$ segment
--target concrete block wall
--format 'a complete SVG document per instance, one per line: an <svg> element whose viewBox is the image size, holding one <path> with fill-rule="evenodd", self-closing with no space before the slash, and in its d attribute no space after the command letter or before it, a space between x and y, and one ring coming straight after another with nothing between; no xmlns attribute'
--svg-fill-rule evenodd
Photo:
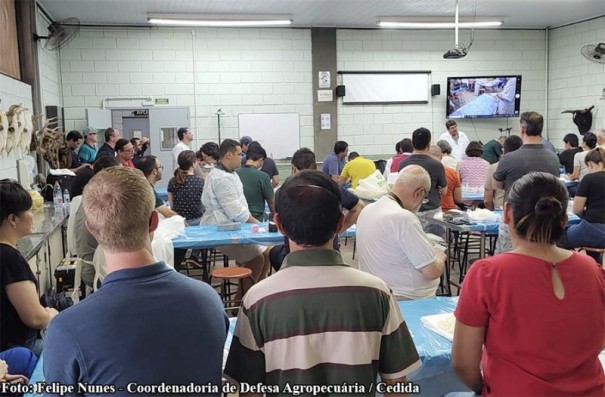
<svg viewBox="0 0 605 397"><path fill-rule="evenodd" d="M339 30L337 34L338 71L352 71L375 70L386 71L427 70L432 71L430 78L432 84L441 84L441 95L429 98L429 104L357 105L342 105L340 98L338 106L338 136L349 143L351 149L367 155L392 154L396 142L411 135L414 129L421 127L429 128L433 132L434 142L445 129L447 77L508 74L519 74L523 76L522 88L521 111L533 110L544 114L546 93L546 49L545 30L476 30L473 45L465 58L456 60L443 59L443 53L454 47L454 31L360 30ZM481 139L484 143L500 135L499 127L513 127L513 132L518 131L518 119L461 119L457 121L460 129L472 140ZM468 45L470 31L460 31L460 41Z"/></svg>
<svg viewBox="0 0 605 397"><path fill-rule="evenodd" d="M62 89L60 69L60 50L48 50L44 48L46 40L40 40L38 43L38 53L39 73L42 108L43 112L45 106L55 106L62 107ZM37 34L43 36L48 35L47 27L50 23L42 13L38 9L36 21L36 26Z"/></svg>
<svg viewBox="0 0 605 397"><path fill-rule="evenodd" d="M0 108L6 111L14 104L22 104L29 109L33 109L32 100L32 95L31 86L0 73ZM8 154L3 150L0 154L0 179L7 178L18 179L17 166L17 160L21 159L23 154L19 148Z"/></svg>
<svg viewBox="0 0 605 397"><path fill-rule="evenodd" d="M584 58L580 52L581 48L586 45L594 45L605 42L605 16L579 23L551 30L549 34L549 104L548 131L551 138L556 147L562 147L564 134L575 133L579 135L579 131L573 122L571 114L560 114L565 110L571 110L584 109L594 105L592 129L605 129L605 123L605 63L595 63Z"/></svg>
<svg viewBox="0 0 605 397"><path fill-rule="evenodd" d="M61 75L67 128L83 129L86 125L86 108L101 107L103 98L145 96L169 99L169 106L185 106L190 108L191 122L195 137L192 147L197 148L207 141L218 139L217 111L221 108L221 138L238 137L238 113L299 113L301 124L301 145L313 146L311 67L311 43L309 30L289 29L224 29L92 30L82 29L78 37L61 51ZM141 107L142 100L109 102L110 107Z"/></svg>

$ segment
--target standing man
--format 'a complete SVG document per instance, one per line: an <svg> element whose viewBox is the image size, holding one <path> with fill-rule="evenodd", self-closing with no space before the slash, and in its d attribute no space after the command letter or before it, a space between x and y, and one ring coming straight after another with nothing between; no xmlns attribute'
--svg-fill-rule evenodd
<svg viewBox="0 0 605 397"><path fill-rule="evenodd" d="M134 137L130 141L133 146L134 152L133 163L136 165L140 159L144 156L147 149L148 149L149 140L150 139L146 137L138 138Z"/></svg>
<svg viewBox="0 0 605 397"><path fill-rule="evenodd" d="M258 223L249 211L241 180L234 171L241 166L242 149L239 142L231 139L225 139L220 146L220 159L206 177L201 200L206 210L201 219L201 224L221 224L237 222ZM252 276L254 283L266 277L269 267L269 261L265 259L264 251L269 251L264 246L252 244L244 245L229 245L216 247L221 252L252 270ZM246 280L240 286L236 300L241 299L242 293L248 290L251 285L250 280Z"/></svg>
<svg viewBox="0 0 605 397"><path fill-rule="evenodd" d="M242 136L239 141L242 149L242 161L241 165L244 165L247 159L247 154L249 145L253 142L253 139L249 136Z"/></svg>
<svg viewBox="0 0 605 397"><path fill-rule="evenodd" d="M154 156L151 155L142 157L136 166L136 168L142 171L152 188L154 194L155 206L155 210L165 218L169 218L178 214L166 206L164 202L157 193L154 186L162 177L163 166L161 164L159 159Z"/></svg>
<svg viewBox="0 0 605 397"><path fill-rule="evenodd" d="M337 141L334 146L334 151L327 156L324 161L322 165L322 171L331 177L334 181L338 182L343 169L345 165L345 158L348 153L348 143L344 141Z"/></svg>
<svg viewBox="0 0 605 397"><path fill-rule="evenodd" d="M523 112L520 117L520 134L523 144L519 149L502 157L493 176L493 180L492 185L494 189L505 189L504 202L513 183L528 173L533 172L546 172L558 177L559 175L559 160L556 154L544 147L541 142L541 135L543 127L543 116L536 112ZM496 247L496 253L510 252L512 248L508 227L504 222L500 222L499 231Z"/></svg>
<svg viewBox="0 0 605 397"><path fill-rule="evenodd" d="M269 209L270 215L269 219L273 219L275 211L274 191L270 181L268 175L260 170L266 157L266 150L259 145L253 146L251 144L248 150L246 164L235 171L242 183L243 190L251 215L261 223L265 212L265 201Z"/></svg>
<svg viewBox="0 0 605 397"><path fill-rule="evenodd" d="M467 135L463 132L458 130L457 123L453 120L448 120L445 125L448 131L444 133L439 137L439 140L444 140L448 142L452 148L452 152L451 156L454 157L457 161L461 161L462 159L466 157L465 152L469 142Z"/></svg>
<svg viewBox="0 0 605 397"><path fill-rule="evenodd" d="M211 384L221 385L223 349L229 323L222 304L216 292L209 286L175 272L163 262L157 262L152 254L150 234L157 228L159 220L154 208L154 196L148 181L138 171L125 167L111 167L95 175L85 189L82 202L87 228L99 243L105 257L107 274L100 289L77 305L60 313L51 322L45 339L44 372L46 382L75 386L79 383L114 386L118 394L123 395L133 382L142 387L156 385L161 381L169 385ZM177 333L179 337L165 337Z"/></svg>
<svg viewBox="0 0 605 397"><path fill-rule="evenodd" d="M286 385L344 386L355 382L365 387L365 394L375 394L370 388L379 375L387 383L405 382L408 374L421 366L415 347L396 301L388 286L378 278L347 266L339 253L331 249L333 236L342 228L344 217L341 210L339 187L327 175L318 171L306 170L295 174L286 180L280 190L275 221L280 232L288 237L291 252L286 258L280 271L252 287L244 299L238 318L224 373L226 378L241 383L275 385L283 391ZM321 392L327 395L347 395L350 391Z"/></svg>
<svg viewBox="0 0 605 397"><path fill-rule="evenodd" d="M126 139L119 139L116 143L115 147L117 155L117 157L121 164L123 166L131 168L136 168L132 160L134 153L134 149L132 143Z"/></svg>
<svg viewBox="0 0 605 397"><path fill-rule="evenodd" d="M189 146L193 139L193 134L188 127L182 127L178 129L177 134L179 141L175 146L172 151L173 167L173 172L179 168L178 161L178 157L181 152L187 150L192 150Z"/></svg>
<svg viewBox="0 0 605 397"><path fill-rule="evenodd" d="M78 153L78 157L81 162L90 164L94 163L96 158L97 152L96 146L97 140L97 135L96 130L92 127L88 127L83 130L84 141L80 148Z"/></svg>
<svg viewBox="0 0 605 397"><path fill-rule="evenodd" d="M501 136L497 139L491 140L483 146L483 153L481 158L487 161L491 164L497 163L502 155L503 150L503 146L507 136Z"/></svg>
<svg viewBox="0 0 605 397"><path fill-rule="evenodd" d="M358 220L357 237L357 246L359 257L359 268L384 280L398 300L404 300L425 298L434 296L444 269L446 257L442 251L434 247L423 230L420 222L415 214L421 206L426 191L430 189L431 180L428 173L419 165L411 165L402 169L390 193L364 208Z"/></svg>
<svg viewBox="0 0 605 397"><path fill-rule="evenodd" d="M497 168L498 162L490 165L487 172L485 185L484 186L484 202L485 208L491 210L503 208L504 200L504 190L500 189L494 189L493 184L493 175ZM516 135L510 135L505 141L503 145L503 155L510 153L520 148L523 144L521 138Z"/></svg>
<svg viewBox="0 0 605 397"><path fill-rule="evenodd" d="M515 115L516 85L516 81L517 79L513 77L507 79L506 83L501 92L495 93L493 95L498 101L498 106L496 114L501 115Z"/></svg>
<svg viewBox="0 0 605 397"><path fill-rule="evenodd" d="M115 129L116 128L108 127L104 132L105 143L98 149L96 158L98 158L100 153L105 152L114 157L116 156L115 146L116 142L120 139L120 134L119 130Z"/></svg>
<svg viewBox="0 0 605 397"><path fill-rule="evenodd" d="M399 171L409 165L419 165L427 171L430 177L431 183L430 188L426 193L427 196L423 202L418 212L423 227L426 232L435 234L439 236L444 236L445 232L444 228L438 225L430 224L422 219L425 217L432 217L441 211L441 198L447 194L447 178L446 180L444 165L430 156L431 132L425 128L417 128L412 135L412 144L414 149L412 155L399 163Z"/></svg>
<svg viewBox="0 0 605 397"><path fill-rule="evenodd" d="M68 133L65 139L65 146L69 149L71 158L69 169L76 174L83 170L87 168L90 169L93 167L90 164L81 162L76 151L82 142L82 136L79 131L73 130Z"/></svg>

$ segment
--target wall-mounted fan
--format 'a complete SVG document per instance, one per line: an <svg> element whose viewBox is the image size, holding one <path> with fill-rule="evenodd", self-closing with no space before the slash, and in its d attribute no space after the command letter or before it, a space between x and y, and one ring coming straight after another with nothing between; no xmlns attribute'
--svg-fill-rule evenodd
<svg viewBox="0 0 605 397"><path fill-rule="evenodd" d="M46 40L44 47L48 50L56 50L65 46L75 38L80 29L80 20L74 17L67 18L58 22L53 22L47 27L49 34L48 36L40 36L34 33L34 40L37 41L41 39Z"/></svg>
<svg viewBox="0 0 605 397"><path fill-rule="evenodd" d="M600 43L597 45L587 45L581 48L581 54L587 59L594 62L601 63L605 63L605 43Z"/></svg>

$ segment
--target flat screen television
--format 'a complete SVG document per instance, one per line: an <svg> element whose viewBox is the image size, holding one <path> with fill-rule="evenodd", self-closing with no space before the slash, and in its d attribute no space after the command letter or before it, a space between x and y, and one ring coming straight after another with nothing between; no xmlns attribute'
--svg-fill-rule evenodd
<svg viewBox="0 0 605 397"><path fill-rule="evenodd" d="M446 114L447 118L487 118L518 117L520 108L522 75L500 75L496 76L450 77L447 80L447 105Z"/></svg>

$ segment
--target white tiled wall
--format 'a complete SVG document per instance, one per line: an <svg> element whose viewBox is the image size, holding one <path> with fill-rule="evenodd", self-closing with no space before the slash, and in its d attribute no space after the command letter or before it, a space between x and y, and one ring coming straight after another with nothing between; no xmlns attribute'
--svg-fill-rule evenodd
<svg viewBox="0 0 605 397"><path fill-rule="evenodd" d="M14 104L22 104L28 109L32 110L32 97L31 86L0 73L0 107L6 111ZM17 168L17 160L23 157L19 148L8 154L4 150L0 155L0 179L7 178L18 179Z"/></svg>
<svg viewBox="0 0 605 397"><path fill-rule="evenodd" d="M556 29L550 31L549 82L549 133L557 147L562 146L563 136L568 133L579 133L571 114L561 114L562 111L584 109L594 105L592 129L605 129L605 100L601 99L605 88L605 63L598 64L585 59L580 52L581 48L586 45L594 45L605 42L605 16L592 20Z"/></svg>
<svg viewBox="0 0 605 397"><path fill-rule="evenodd" d="M443 53L454 47L454 31L343 30L337 32L338 71L371 70L392 71L427 70L432 71L430 78L433 84L441 84L441 95L430 97L428 104L386 105L342 105L339 99L338 118L338 137L348 142L352 149L367 154L388 154L394 152L395 143L405 137L410 137L413 130L419 127L427 127L433 132L434 142L445 131L446 93L446 80L448 76L494 75L501 74L519 74L523 76L521 110L545 112L545 92L546 44L544 31L526 30L480 30L475 32L475 42L465 58L456 60L443 60ZM466 132L471 140L479 138L485 142L501 135L497 128L511 126L515 132L518 128L518 119L505 119L477 119L473 121L457 120L460 130ZM461 31L459 41L468 43L469 31Z"/></svg>
<svg viewBox="0 0 605 397"><path fill-rule="evenodd" d="M149 96L169 99L169 106L189 106L196 140L192 146L197 149L206 140L218 138L216 111L222 109L221 138L238 136L238 114L294 112L301 114L301 145L313 147L311 40L310 29L201 29L99 30L82 29L78 37L56 57L56 53L46 53L42 63L44 102L48 103L59 95L65 110L67 129L86 127L86 108L101 107L103 98ZM590 42L597 43L605 37L605 17L550 31L549 84L551 98L548 113L546 107L547 73L547 36L545 30L480 30L475 32L475 41L466 58L446 61L441 55L453 47L454 31L337 30L337 70L432 70L431 81L441 86L441 95L432 97L426 105L338 106L338 138L348 141L352 148L366 154L388 154L394 151L394 144L420 126L428 127L436 136L445 130L446 80L447 76L514 74L523 75L521 111L537 111L547 116L547 133L556 146L568 128L575 128L569 115L561 115L560 110L596 105L594 126L603 127L605 101L598 100L605 85L604 65L590 64L579 55L580 46ZM518 119L459 120L460 129L468 134L470 139L489 140L500 135L498 128L511 127L518 132ZM111 107L141 107L141 99L109 103ZM53 65L60 61L60 80L54 81ZM468 43L470 31L461 31L460 42Z"/></svg>
<svg viewBox="0 0 605 397"><path fill-rule="evenodd" d="M44 107L49 105L62 107L62 100L60 74L59 70L60 62L60 52L56 50L52 51L44 48L45 41L40 39L38 49L39 71L42 105L42 111L44 111ZM38 11L36 22L37 34L44 36L48 35L47 27L50 22L44 17L42 13Z"/></svg>
<svg viewBox="0 0 605 397"><path fill-rule="evenodd" d="M211 29L179 30L175 29L104 31L83 29L77 38L61 51L61 72L67 129L86 127L86 108L102 106L103 97L123 97L146 96L169 99L169 106L190 106L191 123L196 139L192 147L197 148L205 141L218 139L217 110L221 109L224 114L221 118L221 138L238 137L238 113L299 113L301 125L301 145L313 146L311 71L311 43L309 30L286 29ZM141 107L142 100L110 102L111 107Z"/></svg>

